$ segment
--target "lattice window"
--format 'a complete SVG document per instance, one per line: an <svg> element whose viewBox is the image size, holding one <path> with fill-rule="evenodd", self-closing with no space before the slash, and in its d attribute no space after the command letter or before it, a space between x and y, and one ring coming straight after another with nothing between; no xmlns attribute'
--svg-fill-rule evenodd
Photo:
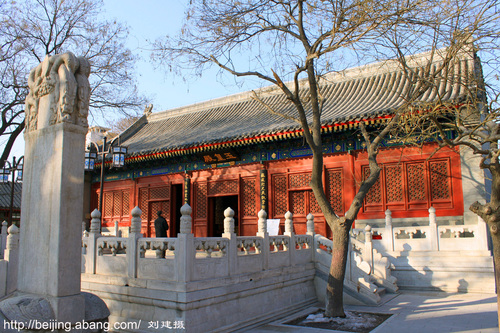
<svg viewBox="0 0 500 333"><path fill-rule="evenodd" d="M121 192L114 192L113 195L113 216L120 216L121 214L121 202L122 204Z"/></svg>
<svg viewBox="0 0 500 333"><path fill-rule="evenodd" d="M338 214L343 214L343 199L342 176L342 172L341 168L336 170L327 170L328 191L329 199L331 205L334 210Z"/></svg>
<svg viewBox="0 0 500 333"><path fill-rule="evenodd" d="M163 206L163 215L167 221L170 221L170 201L166 201Z"/></svg>
<svg viewBox="0 0 500 333"><path fill-rule="evenodd" d="M129 191L124 191L123 194L122 213L121 215L124 216L128 216L130 213L130 200Z"/></svg>
<svg viewBox="0 0 500 333"><path fill-rule="evenodd" d="M287 211L287 185L286 176L274 176L273 179L274 196L275 210L274 215L284 215Z"/></svg>
<svg viewBox="0 0 500 333"><path fill-rule="evenodd" d="M206 218L207 216L207 185L205 184L197 184L195 188L196 211L196 218Z"/></svg>
<svg viewBox="0 0 500 333"><path fill-rule="evenodd" d="M213 182L209 183L209 187L208 191L209 195L226 194L233 194L238 193L238 183L237 179L232 181L227 181Z"/></svg>
<svg viewBox="0 0 500 333"><path fill-rule="evenodd" d="M256 199L258 194L255 189L255 178L246 178L242 180L243 194L243 198L242 202L243 208L243 216L256 216Z"/></svg>
<svg viewBox="0 0 500 333"><path fill-rule="evenodd" d="M151 205L152 217L151 217L153 220L156 219L157 213L159 211L162 209L161 202L152 202ZM165 218L165 212L162 211L162 212Z"/></svg>
<svg viewBox="0 0 500 333"><path fill-rule="evenodd" d="M151 210L152 214L151 218L153 222L155 220L157 216L156 214L160 209L161 211L161 203L159 202L152 202L151 205ZM155 228L154 223L152 223L150 224L151 230L151 236L155 235Z"/></svg>
<svg viewBox="0 0 500 333"><path fill-rule="evenodd" d="M309 213L315 214L318 213L322 213L322 212L318 203L316 199L312 190L310 191L308 191L309 201Z"/></svg>
<svg viewBox="0 0 500 333"><path fill-rule="evenodd" d="M104 216L106 217L110 217L112 216L113 208L113 193L104 193L104 199L103 206Z"/></svg>
<svg viewBox="0 0 500 333"><path fill-rule="evenodd" d="M304 173L300 174L291 174L290 177L290 188L297 188L310 187L311 177L311 173Z"/></svg>
<svg viewBox="0 0 500 333"><path fill-rule="evenodd" d="M164 187L151 188L150 191L150 199L156 199L169 198L170 196L170 187L168 186L166 186Z"/></svg>
<svg viewBox="0 0 500 333"><path fill-rule="evenodd" d="M142 189L140 189L139 194L139 208L140 208L142 212L141 217L142 220L146 220L148 215L148 208L149 190L146 188Z"/></svg>
<svg viewBox="0 0 500 333"><path fill-rule="evenodd" d="M382 196L381 187L380 176L379 178L376 182L370 189L367 194L365 198L365 203L370 204L377 203L381 203L382 201ZM370 169L366 166L363 170L364 180L365 180L369 177L370 173Z"/></svg>
<svg viewBox="0 0 500 333"><path fill-rule="evenodd" d="M386 165L385 168L386 197L386 202L404 202L403 188L402 169L401 165Z"/></svg>
<svg viewBox="0 0 500 333"><path fill-rule="evenodd" d="M450 181L448 161L436 161L430 163L431 193L432 200L446 199L450 199L451 196L449 182Z"/></svg>
<svg viewBox="0 0 500 333"><path fill-rule="evenodd" d="M306 214L305 195L305 191L292 191L294 192L290 192L290 200L291 212L295 215L304 215Z"/></svg>
<svg viewBox="0 0 500 333"><path fill-rule="evenodd" d="M413 163L411 164L407 164L407 173L408 191L408 195L409 201L425 201L426 199L425 185L424 168L424 163Z"/></svg>

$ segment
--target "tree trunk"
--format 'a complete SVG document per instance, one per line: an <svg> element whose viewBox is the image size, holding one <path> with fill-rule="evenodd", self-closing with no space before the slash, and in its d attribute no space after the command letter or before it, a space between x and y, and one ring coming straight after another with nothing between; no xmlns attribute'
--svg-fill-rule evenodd
<svg viewBox="0 0 500 333"><path fill-rule="evenodd" d="M325 316L328 317L345 317L345 314L343 306L343 291L345 274L348 255L349 235L349 228L344 222L342 218L335 222L336 226L332 228L332 258L329 275L326 295Z"/></svg>
<svg viewBox="0 0 500 333"><path fill-rule="evenodd" d="M499 294L500 279L500 234L499 232L493 233L493 229L491 233L491 234L493 249L493 255L495 275L496 290L497 296L497 304L498 322L500 328L500 292ZM491 227L490 230L492 229Z"/></svg>
<svg viewBox="0 0 500 333"><path fill-rule="evenodd" d="M498 324L500 328L500 295L499 291L500 283L500 166L497 160L497 162L488 166L488 168L491 172L492 180L491 197L489 203L483 204L476 202L470 206L470 210L482 218L487 224L490 230L493 249L492 248L494 264L497 299Z"/></svg>

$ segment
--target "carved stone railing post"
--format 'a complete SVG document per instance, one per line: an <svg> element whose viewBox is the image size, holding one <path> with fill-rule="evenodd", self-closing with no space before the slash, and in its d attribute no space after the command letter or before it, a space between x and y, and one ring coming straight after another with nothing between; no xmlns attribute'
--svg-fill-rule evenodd
<svg viewBox="0 0 500 333"><path fill-rule="evenodd" d="M141 230L141 226L142 220L141 219L142 211L137 205L131 212L132 217L131 220L131 226L129 235L127 241L127 247L126 252L128 267L128 276L132 278L136 278L137 276L138 245L138 239L143 237Z"/></svg>
<svg viewBox="0 0 500 333"><path fill-rule="evenodd" d="M314 219L314 215L311 213L309 213L306 217L307 220L306 225L307 230L306 234L314 237L315 231Z"/></svg>
<svg viewBox="0 0 500 333"><path fill-rule="evenodd" d="M97 246L97 239L101 236L100 232L101 214L96 208L91 214L90 231L88 235L88 239L87 250L86 258L85 273L91 274L95 274L96 270Z"/></svg>
<svg viewBox="0 0 500 333"><path fill-rule="evenodd" d="M175 253L175 257L177 273L177 280L180 282L186 282L190 281L192 274L192 268L194 264L195 257L194 236L191 232L192 220L191 213L192 215L192 208L186 203L180 209L181 214L180 223L180 232L177 238L177 247Z"/></svg>
<svg viewBox="0 0 500 333"><path fill-rule="evenodd" d="M230 236L234 234L234 214L235 212L229 206L224 212L225 219L224 220L224 231L223 237L227 237L225 235Z"/></svg>
<svg viewBox="0 0 500 333"><path fill-rule="evenodd" d="M91 213L91 217L90 232L92 234L100 234L100 227L101 219L100 221L101 214L97 209L93 209L95 210Z"/></svg>
<svg viewBox="0 0 500 333"><path fill-rule="evenodd" d="M430 207L429 210L429 221L430 233L429 237L431 244L431 250L435 251L439 251L439 242L438 227L436 221L436 211L434 207Z"/></svg>
<svg viewBox="0 0 500 333"><path fill-rule="evenodd" d="M285 230L284 235L286 235L290 237L292 237L293 233L293 215L289 210L286 214L285 212Z"/></svg>
<svg viewBox="0 0 500 333"><path fill-rule="evenodd" d="M290 261L290 265L293 266L296 264L296 252L295 235L293 231L293 215L292 213L288 211L285 215L285 230L284 234L285 236L289 236L289 249L288 249Z"/></svg>
<svg viewBox="0 0 500 333"><path fill-rule="evenodd" d="M236 235L234 232L234 214L235 214L234 210L229 207L224 211L224 232L221 236L229 240L229 245L227 250L229 263L229 273L230 275L234 274L237 270L236 265L237 267L237 250Z"/></svg>
<svg viewBox="0 0 500 333"><path fill-rule="evenodd" d="M264 210L260 210L258 213L258 229L257 236L263 237L265 233L266 235L267 233L267 214Z"/></svg>
<svg viewBox="0 0 500 333"><path fill-rule="evenodd" d="M392 221L392 213L388 208L385 212L385 233L384 237L386 245L387 251L394 251L394 235Z"/></svg>
<svg viewBox="0 0 500 333"><path fill-rule="evenodd" d="M82 235L86 230L86 222L84 221L82 221Z"/></svg>
<svg viewBox="0 0 500 333"><path fill-rule="evenodd" d="M4 258L8 262L7 281L6 294L9 294L13 292L17 289L18 270L19 258L19 228L13 223L8 229L8 234Z"/></svg>
<svg viewBox="0 0 500 333"><path fill-rule="evenodd" d="M116 237L120 237L122 236L121 233L119 226L119 221L115 221L114 224L114 234Z"/></svg>
<svg viewBox="0 0 500 333"><path fill-rule="evenodd" d="M0 238L1 236L1 240L0 247L1 245L0 251L0 255L3 257L6 246L7 239L8 233L7 229L8 227L8 223L7 221L3 221L2 224Z"/></svg>
<svg viewBox="0 0 500 333"><path fill-rule="evenodd" d="M180 213L181 211L180 226L180 233L183 234L191 234L192 223L192 219L191 215L192 213L192 209L188 204L184 204L181 208Z"/></svg>
<svg viewBox="0 0 500 333"><path fill-rule="evenodd" d="M315 239L315 232L314 215L311 213L309 213L306 217L307 220L306 225L306 234L311 236L312 238L312 242L313 246L312 247L313 249L312 254L312 258L314 262L315 258L317 247Z"/></svg>
<svg viewBox="0 0 500 333"><path fill-rule="evenodd" d="M269 235L267 231L267 214L264 210L260 210L258 213L258 231L256 235L256 236L264 238L263 239L263 246L262 250L263 260L263 268L264 270L268 269L269 261L270 246L269 241Z"/></svg>
<svg viewBox="0 0 500 333"><path fill-rule="evenodd" d="M371 271L372 273L373 271L373 247L371 226L367 224L364 229L365 235L365 249L364 258L366 262L370 265Z"/></svg>

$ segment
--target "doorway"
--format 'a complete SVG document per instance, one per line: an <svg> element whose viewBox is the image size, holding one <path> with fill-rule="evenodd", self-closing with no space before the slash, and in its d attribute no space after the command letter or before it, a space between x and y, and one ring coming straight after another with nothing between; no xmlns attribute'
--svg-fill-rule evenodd
<svg viewBox="0 0 500 333"><path fill-rule="evenodd" d="M238 195L232 195L228 196L224 196L212 197L208 198L209 210L208 233L207 237L221 237L224 230L224 210L229 207L234 210L235 214L234 216L235 224L235 232L238 236L239 232L238 223Z"/></svg>
<svg viewBox="0 0 500 333"><path fill-rule="evenodd" d="M157 212L161 210L162 212L162 216L166 219L169 226L169 230L167 231L167 235L169 234L171 226L170 219L170 200L164 201L157 201L149 202L149 210L147 234L146 237L156 237L154 222L157 217Z"/></svg>
<svg viewBox="0 0 500 333"><path fill-rule="evenodd" d="M181 215L180 210L183 204L183 184L173 184L172 187L172 191L171 198L173 198L172 210L171 215L171 222L169 232L169 237L176 237L180 230L180 221Z"/></svg>

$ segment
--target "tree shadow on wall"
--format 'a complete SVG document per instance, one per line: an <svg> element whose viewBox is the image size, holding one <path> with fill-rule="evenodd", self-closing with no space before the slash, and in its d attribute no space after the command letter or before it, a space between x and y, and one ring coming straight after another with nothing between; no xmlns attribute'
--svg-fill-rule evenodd
<svg viewBox="0 0 500 333"><path fill-rule="evenodd" d="M441 287L433 285L433 278L434 274L433 270L426 265L422 269L414 268L411 264L410 259L412 251L412 246L406 243L403 246L403 250L397 262L397 271L402 273L394 275L398 278L398 286L409 289L413 289L417 291L444 291Z"/></svg>

